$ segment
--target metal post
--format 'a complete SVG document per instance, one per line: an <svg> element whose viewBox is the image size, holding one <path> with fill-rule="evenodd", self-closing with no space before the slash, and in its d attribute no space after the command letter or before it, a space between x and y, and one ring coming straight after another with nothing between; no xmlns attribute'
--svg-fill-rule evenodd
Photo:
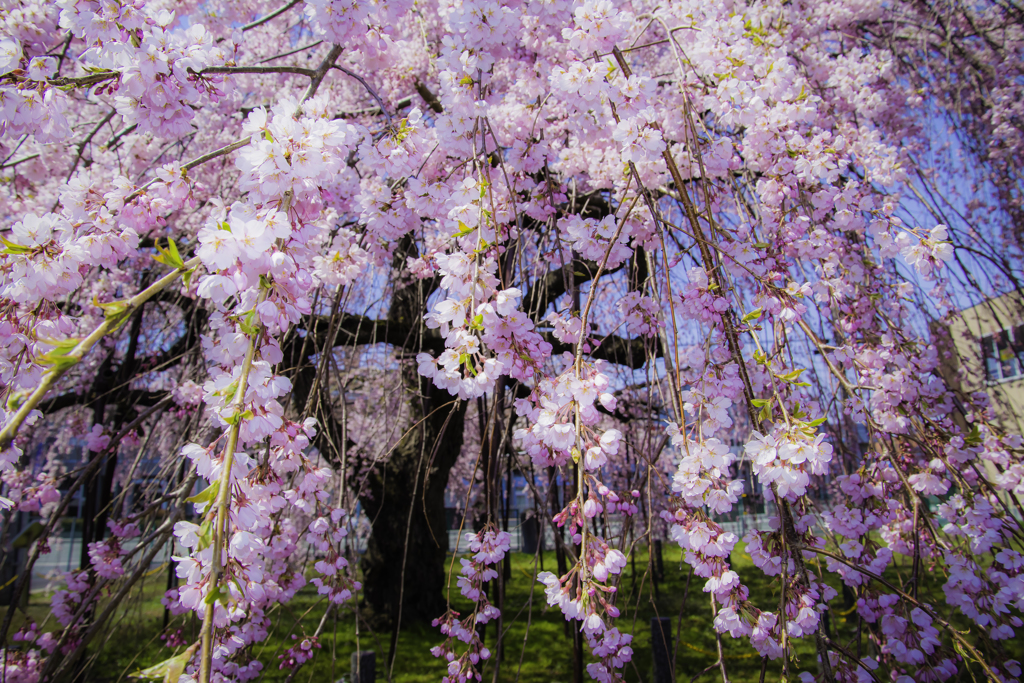
<svg viewBox="0 0 1024 683"><path fill-rule="evenodd" d="M376 675L375 668L376 660L374 651L361 651L352 653L351 660L350 683L374 683Z"/></svg>
<svg viewBox="0 0 1024 683"><path fill-rule="evenodd" d="M650 618L653 667L654 666L653 683L674 683L673 664L671 656L673 648L672 629L671 618Z"/></svg>

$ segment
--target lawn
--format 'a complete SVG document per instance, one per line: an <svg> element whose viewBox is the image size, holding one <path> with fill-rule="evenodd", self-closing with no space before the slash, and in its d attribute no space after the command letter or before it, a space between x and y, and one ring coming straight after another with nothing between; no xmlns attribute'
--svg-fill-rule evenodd
<svg viewBox="0 0 1024 683"><path fill-rule="evenodd" d="M655 588L647 571L647 554L638 552L635 565L627 565L621 580L619 606L623 613L617 624L621 631L634 633L634 659L625 672L627 681L651 681L652 673L650 618L671 617L673 637L678 637L676 680L686 683L717 660L709 596L702 591L704 581L694 576L680 617L690 567L681 564L679 547L666 544L664 555L664 578ZM512 579L508 587L505 607L506 649L498 680L546 683L572 680L572 636L560 612L546 606L541 584L534 582L534 555L512 554ZM88 680L95 683L125 681L130 673L157 663L175 653L161 642L164 614L159 602L166 572L158 572L125 602L102 642L93 645ZM289 671L278 669L279 655L295 642L291 636L314 633L326 608L313 589L307 587L292 602L272 613L274 627L267 641L255 647L255 654L265 665L263 681L284 681ZM321 650L293 679L297 682L332 683L348 675L351 655L358 647L354 612L351 607L328 619L320 639ZM444 674L444 665L430 655L429 648L443 641L440 633L428 625L405 624L400 631L390 680L396 683L438 682ZM779 585L754 568L740 543L734 552L733 563L758 605L776 612ZM757 682L763 664L748 645L724 636L723 645L730 680L736 683ZM377 678L388 680L387 657L391 636L390 631L375 633L361 619L358 649L377 652ZM844 610L841 596L832 601L831 627L843 644L856 632L857 615ZM927 574L919 596L932 602L944 617L951 617L941 598L942 575ZM818 670L813 640L796 642L797 665L790 672ZM181 628L186 639L197 637L199 622L186 616L172 620L172 629ZM35 594L28 612L39 621L48 610L48 596ZM1024 642L1010 642L1007 652L992 656L1024 659ZM765 680L780 681L781 660L769 664ZM552 571L556 561L553 551L544 555L544 568ZM452 591L455 609L467 607L454 585ZM485 637L488 646L493 648L495 625L490 624ZM721 680L717 668L698 679L704 681ZM494 663L489 661L483 672L484 680L491 680ZM886 577L898 582L898 568L892 568ZM967 629L965 621L954 619L954 624Z"/></svg>

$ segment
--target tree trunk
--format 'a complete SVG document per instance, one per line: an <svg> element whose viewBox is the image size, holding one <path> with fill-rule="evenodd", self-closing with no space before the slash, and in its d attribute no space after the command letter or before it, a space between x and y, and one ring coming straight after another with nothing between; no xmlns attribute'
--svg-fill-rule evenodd
<svg viewBox="0 0 1024 683"><path fill-rule="evenodd" d="M372 523L372 531L362 563L365 602L376 616L404 622L428 621L441 616L445 609L446 555L448 548L448 536L445 523L444 498L449 472L462 448L465 404L417 377L414 365L403 370L407 383L414 381L419 385L422 397L411 400L411 425L420 425L409 430L386 462L376 468L367 481L366 493L361 500Z"/></svg>
<svg viewBox="0 0 1024 683"><path fill-rule="evenodd" d="M419 375L413 357L423 346L424 338L433 331L426 328L422 318L427 298L439 283L436 278L431 281L415 281L393 292L387 324L412 331L396 350L402 369L403 382L409 398L409 420L403 437L386 462L376 465L368 478L361 500L372 526L368 547L361 561L365 602L376 618L391 621L396 629L402 623L429 621L443 615L446 604L446 555L448 547L444 500L449 474L462 448L466 404ZM415 242L406 237L396 250L393 262L396 271L404 268L407 258L417 256Z"/></svg>

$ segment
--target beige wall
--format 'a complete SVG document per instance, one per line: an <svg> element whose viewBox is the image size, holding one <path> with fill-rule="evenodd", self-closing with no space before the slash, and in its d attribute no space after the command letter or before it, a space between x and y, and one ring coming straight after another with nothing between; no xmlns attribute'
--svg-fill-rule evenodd
<svg viewBox="0 0 1024 683"><path fill-rule="evenodd" d="M1005 430L1016 433L1024 433L1024 377L1020 373L1014 378L987 382L985 363L980 342L983 337L1024 323L1024 293L1017 291L990 300L962 311L961 317L948 326L949 339L942 339L946 331L933 327L933 336L936 340L943 359L942 373L953 388L968 394L977 391L987 391L991 399L997 420Z"/></svg>

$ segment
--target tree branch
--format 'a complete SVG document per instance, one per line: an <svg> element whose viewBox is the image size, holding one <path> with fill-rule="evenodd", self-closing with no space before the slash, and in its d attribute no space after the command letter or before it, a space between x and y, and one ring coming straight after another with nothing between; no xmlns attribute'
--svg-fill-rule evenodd
<svg viewBox="0 0 1024 683"><path fill-rule="evenodd" d="M331 67L339 70L360 82L366 90L377 103L381 111L387 120L389 127L392 122L392 117L385 106L383 100L367 82L367 81L354 72L340 65L335 64Z"/></svg>
<svg viewBox="0 0 1024 683"><path fill-rule="evenodd" d="M313 79L317 74L315 70L297 66L238 66L236 67L209 67L197 72L190 69L190 72L198 75L215 74L296 74L305 76Z"/></svg>

